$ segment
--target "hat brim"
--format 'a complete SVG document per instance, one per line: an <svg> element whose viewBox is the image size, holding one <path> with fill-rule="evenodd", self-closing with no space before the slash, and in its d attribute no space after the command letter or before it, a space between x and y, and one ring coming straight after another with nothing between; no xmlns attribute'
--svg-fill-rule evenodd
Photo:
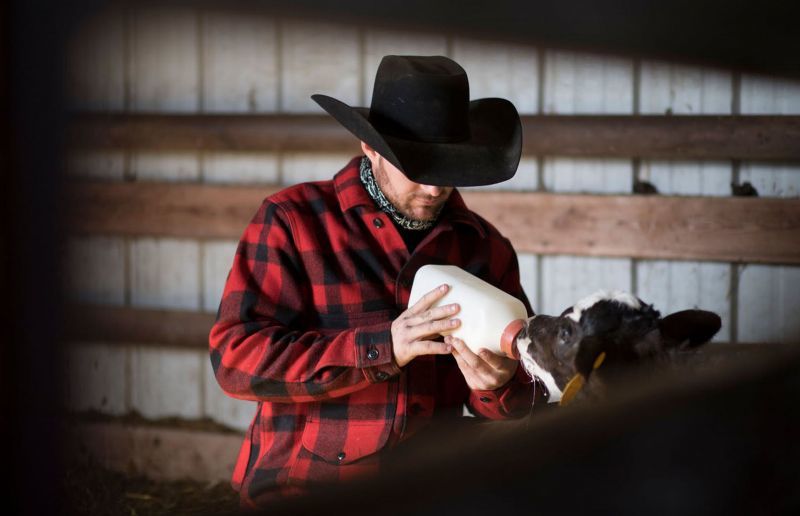
<svg viewBox="0 0 800 516"><path fill-rule="evenodd" d="M517 169L521 155L522 129L518 113L511 102L498 98L487 98L470 101L469 108L470 138L464 141L449 143L412 141L380 132L369 122L369 109L350 106L332 97L317 94L310 97L355 136L366 143L406 175L410 180L422 184L441 186L476 186L493 184L505 181L513 177Z"/></svg>

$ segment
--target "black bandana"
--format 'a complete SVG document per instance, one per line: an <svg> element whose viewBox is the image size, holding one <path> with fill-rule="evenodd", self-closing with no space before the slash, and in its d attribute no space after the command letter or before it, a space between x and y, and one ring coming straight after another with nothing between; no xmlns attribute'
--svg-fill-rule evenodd
<svg viewBox="0 0 800 516"><path fill-rule="evenodd" d="M400 227L410 230L428 230L435 224L436 219L425 221L410 219L399 213L386 197L380 189L374 177L371 167L371 163L367 156L361 158L360 169L360 178L367 191L378 207L392 217L392 218Z"/></svg>

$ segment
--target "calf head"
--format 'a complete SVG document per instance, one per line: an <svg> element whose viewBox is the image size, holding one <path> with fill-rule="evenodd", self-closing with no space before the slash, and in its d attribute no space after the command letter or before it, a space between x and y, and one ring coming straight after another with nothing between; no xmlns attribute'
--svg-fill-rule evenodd
<svg viewBox="0 0 800 516"><path fill-rule="evenodd" d="M547 387L551 402L558 401L567 402L592 378L592 389L583 389L580 395L602 397L612 378L643 364L659 362L677 352L697 347L711 339L721 326L720 318L714 313L701 310L685 310L662 318L657 310L630 294L617 291L608 293L601 291L580 301L557 316L537 315L528 319L516 342L523 365L530 374L538 377Z"/></svg>

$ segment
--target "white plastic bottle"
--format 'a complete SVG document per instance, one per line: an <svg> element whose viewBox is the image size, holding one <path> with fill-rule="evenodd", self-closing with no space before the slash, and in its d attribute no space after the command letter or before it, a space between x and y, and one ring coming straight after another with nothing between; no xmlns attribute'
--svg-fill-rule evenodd
<svg viewBox="0 0 800 516"><path fill-rule="evenodd" d="M514 341L522 327L527 316L526 308L520 300L493 286L477 277L458 267L449 265L425 265L417 271L413 283L408 306L413 306L421 297L442 284L450 285L450 290L434 306L456 303L460 304L460 311L454 316L461 321L461 325L453 332L444 332L443 335L451 334L456 337L463 340L472 351L476 352L481 348L514 358L519 358Z"/></svg>

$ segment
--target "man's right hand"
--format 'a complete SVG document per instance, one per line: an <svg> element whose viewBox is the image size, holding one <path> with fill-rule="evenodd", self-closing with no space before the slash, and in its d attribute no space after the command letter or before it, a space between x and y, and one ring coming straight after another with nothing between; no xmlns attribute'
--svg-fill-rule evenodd
<svg viewBox="0 0 800 516"><path fill-rule="evenodd" d="M418 356L436 354L450 354L453 347L445 343L428 340L444 332L451 332L460 326L460 320L450 318L460 310L459 304L450 304L434 308L430 308L449 291L448 285L441 285L425 295L415 304L402 313L391 325L391 329L394 358L398 366L402 367Z"/></svg>

